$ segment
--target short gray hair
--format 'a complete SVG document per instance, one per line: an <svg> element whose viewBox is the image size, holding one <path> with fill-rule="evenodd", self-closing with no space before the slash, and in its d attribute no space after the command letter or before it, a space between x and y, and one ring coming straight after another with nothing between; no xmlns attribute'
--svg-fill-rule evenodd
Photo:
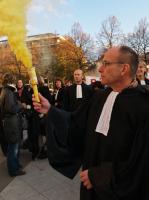
<svg viewBox="0 0 149 200"><path fill-rule="evenodd" d="M126 62L130 65L131 75L133 78L136 76L137 68L138 70L139 59L138 54L131 48L127 46L120 46L120 57L121 61L125 63Z"/></svg>

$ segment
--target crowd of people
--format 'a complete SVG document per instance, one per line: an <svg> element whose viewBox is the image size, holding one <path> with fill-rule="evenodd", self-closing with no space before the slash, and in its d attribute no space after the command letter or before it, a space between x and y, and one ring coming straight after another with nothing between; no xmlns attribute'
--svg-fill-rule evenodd
<svg viewBox="0 0 149 200"><path fill-rule="evenodd" d="M1 145L4 155L7 156L7 160L8 172L10 176L22 175L26 173L22 170L22 166L19 162L19 156L20 148L27 149L31 152L31 156L32 160L39 159L47 158L47 151L46 136L45 123L44 125L45 118L43 114L40 114L34 110L32 102L32 97L33 91L31 85L25 85L21 79L17 80L14 75L10 73L6 73L3 77L2 84L0 100L1 116ZM92 94L92 87L86 85L83 81L83 70L77 69L74 73L74 84L68 80L65 86L61 79L56 78L54 85L54 92L52 93L49 89L48 85L45 84L43 77L39 76L38 79L38 89L39 93L43 95L51 104L60 109L75 110L85 99L89 98ZM24 135L23 134L24 130L27 130L27 138L24 139ZM78 84L79 86L79 97L77 91Z"/></svg>
<svg viewBox="0 0 149 200"><path fill-rule="evenodd" d="M68 81L64 86L61 79L56 78L54 88L54 93L51 93L47 85L45 85L42 77L39 78L38 86L40 102L36 102L31 86L24 86L22 80L18 80L16 86L13 74L5 74L3 78L3 85L0 97L1 119L1 147L7 159L8 172L10 176L24 175L25 173L19 160L20 147L27 148L31 152L32 160L44 158L48 158L51 165L62 174L72 179L81 167L80 179L81 183L80 200L136 200L134 199L146 200L149 198L148 185L148 180L149 176L148 172L149 166L148 158L149 154L149 136L148 132L149 110L149 88L148 69L144 61L139 61L138 55L130 48L126 46L120 46L107 49L104 53L102 57L99 69L101 80L89 85L85 84L83 71L79 69L74 70L74 82ZM24 119L27 121L27 139L23 141Z"/></svg>

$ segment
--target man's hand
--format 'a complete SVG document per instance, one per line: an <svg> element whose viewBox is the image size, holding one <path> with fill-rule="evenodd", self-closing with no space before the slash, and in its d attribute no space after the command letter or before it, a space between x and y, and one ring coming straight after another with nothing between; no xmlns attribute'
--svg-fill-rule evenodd
<svg viewBox="0 0 149 200"><path fill-rule="evenodd" d="M26 109L27 107L26 103L22 103L23 108Z"/></svg>
<svg viewBox="0 0 149 200"><path fill-rule="evenodd" d="M89 179L88 174L88 170L85 170L80 173L80 177L81 181L83 184L88 190L92 188L92 185Z"/></svg>
<svg viewBox="0 0 149 200"><path fill-rule="evenodd" d="M47 99L45 98L39 93L39 96L40 102L38 103L35 98L33 94L33 98L32 96L33 105L35 110L40 113L47 114L51 106L51 105Z"/></svg>

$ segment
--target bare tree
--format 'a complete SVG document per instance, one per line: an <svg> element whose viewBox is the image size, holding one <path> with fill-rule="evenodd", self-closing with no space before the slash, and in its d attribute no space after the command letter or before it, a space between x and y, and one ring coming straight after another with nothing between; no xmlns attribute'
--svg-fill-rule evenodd
<svg viewBox="0 0 149 200"><path fill-rule="evenodd" d="M115 16L111 16L109 17L104 21L103 22L101 25L101 27L99 33L97 35L97 42L100 48L103 48L112 47L112 46L117 44L120 43L122 34L120 30L120 23L116 17Z"/></svg>
<svg viewBox="0 0 149 200"><path fill-rule="evenodd" d="M146 61L147 60L146 55L149 49L149 25L146 18L140 20L137 27L135 27L135 29L133 33L128 34L127 38L127 42L129 46L130 46L137 52L139 56L143 57L144 61Z"/></svg>
<svg viewBox="0 0 149 200"><path fill-rule="evenodd" d="M76 22L72 25L70 36L74 41L76 45L77 46L83 50L84 54L88 60L94 60L95 56L94 52L95 46L94 42L90 35L90 34L84 32L80 24L78 23L80 22Z"/></svg>

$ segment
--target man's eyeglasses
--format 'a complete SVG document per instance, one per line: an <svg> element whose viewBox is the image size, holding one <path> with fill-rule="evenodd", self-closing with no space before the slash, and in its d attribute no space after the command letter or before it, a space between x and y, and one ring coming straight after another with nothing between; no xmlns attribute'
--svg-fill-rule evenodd
<svg viewBox="0 0 149 200"><path fill-rule="evenodd" d="M114 64L125 64L122 62L112 62L102 61L101 63L104 67Z"/></svg>

